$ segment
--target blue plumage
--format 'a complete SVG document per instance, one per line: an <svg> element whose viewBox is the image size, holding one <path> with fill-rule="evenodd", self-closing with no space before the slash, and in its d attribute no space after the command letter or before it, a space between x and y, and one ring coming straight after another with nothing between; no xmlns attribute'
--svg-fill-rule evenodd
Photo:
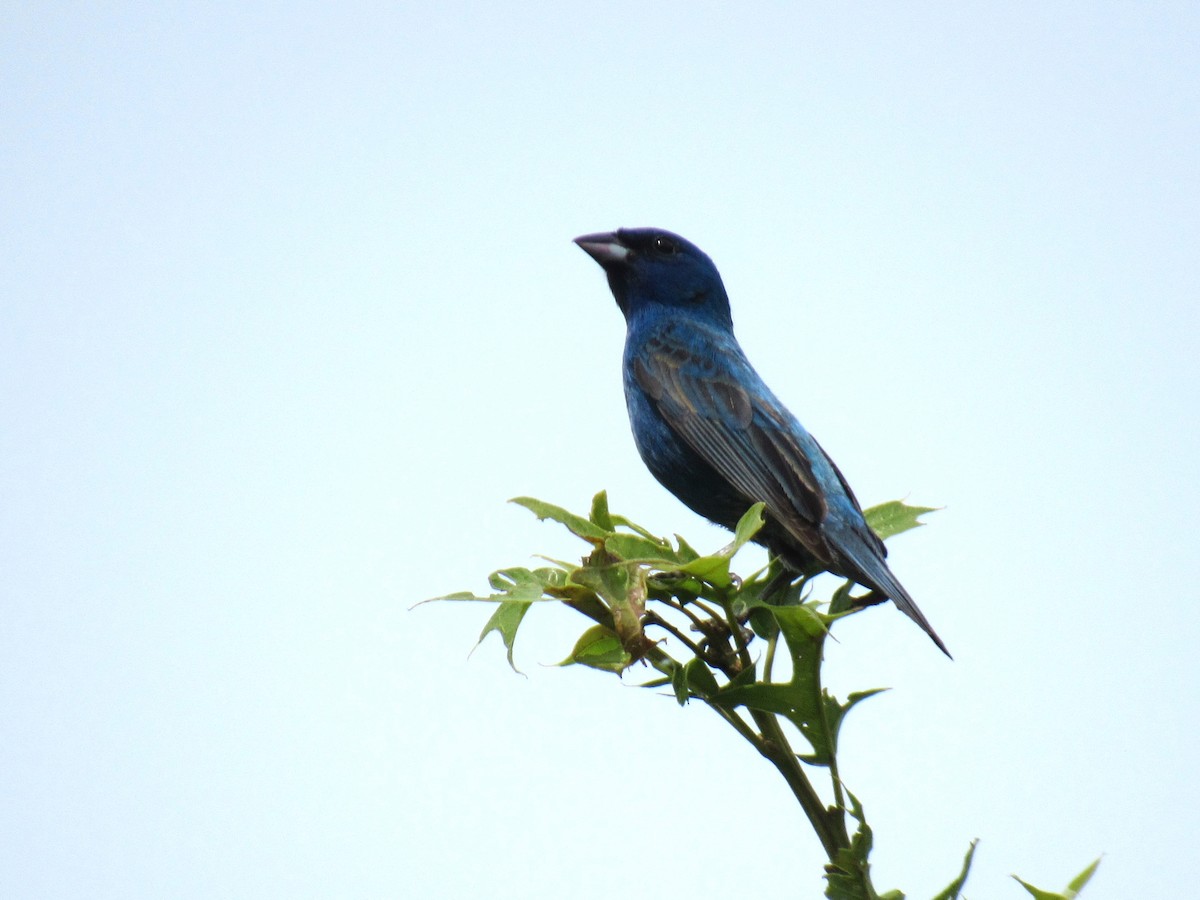
<svg viewBox="0 0 1200 900"><path fill-rule="evenodd" d="M660 229L625 229L579 237L574 241L604 268L613 294L628 323L624 359L624 388L634 439L642 459L656 479L695 512L731 530L753 502L765 502L767 523L758 539L795 572L826 568L893 600L949 656L944 644L887 566L884 545L866 523L853 492L828 455L774 395L748 361L734 335L728 298L716 267L702 251L681 237Z"/></svg>

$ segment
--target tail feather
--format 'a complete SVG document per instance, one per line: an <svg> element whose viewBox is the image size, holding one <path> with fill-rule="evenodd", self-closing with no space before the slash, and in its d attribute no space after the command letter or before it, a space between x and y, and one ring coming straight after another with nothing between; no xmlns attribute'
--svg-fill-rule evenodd
<svg viewBox="0 0 1200 900"><path fill-rule="evenodd" d="M880 593L893 601L896 607L916 623L948 658L954 659L945 645L911 597L888 567L882 555L860 537L856 535L857 540L842 543L839 548L845 556L848 571L843 574L855 581Z"/></svg>

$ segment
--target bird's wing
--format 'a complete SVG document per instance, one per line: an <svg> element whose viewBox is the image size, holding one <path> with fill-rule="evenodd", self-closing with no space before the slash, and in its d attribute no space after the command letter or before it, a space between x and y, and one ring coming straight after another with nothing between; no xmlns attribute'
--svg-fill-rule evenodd
<svg viewBox="0 0 1200 900"><path fill-rule="evenodd" d="M768 516L812 555L827 566L837 562L843 575L882 592L927 633L948 657L949 652L916 605L886 565L884 544L866 523L854 494L828 455L771 394L741 354L719 344L709 345L703 354L667 332L648 339L632 362L634 378L655 404L661 416L680 437L750 503L765 501ZM830 515L830 499L851 504L855 515ZM828 519L841 518L841 525L830 532Z"/></svg>
<svg viewBox="0 0 1200 900"><path fill-rule="evenodd" d="M817 558L829 562L831 551L820 528L828 513L827 492L814 468L814 454L827 458L813 439L805 433L764 386L742 356L720 351L715 356L698 353L668 333L649 338L633 362L633 374L640 387L648 394L669 426L749 502L764 501L771 516Z"/></svg>

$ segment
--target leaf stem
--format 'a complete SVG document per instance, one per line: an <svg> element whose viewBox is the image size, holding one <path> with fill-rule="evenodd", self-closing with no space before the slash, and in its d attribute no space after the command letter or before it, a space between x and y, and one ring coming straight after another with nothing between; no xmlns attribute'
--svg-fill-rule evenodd
<svg viewBox="0 0 1200 900"><path fill-rule="evenodd" d="M831 862L836 860L840 849L849 847L849 838L845 828L844 818L825 807L802 768L799 759L793 750L774 714L753 710L749 711L761 733L756 746L760 753L777 768L803 809Z"/></svg>
<svg viewBox="0 0 1200 900"><path fill-rule="evenodd" d="M753 660L749 652L742 628L735 615L732 602L729 598L727 593L723 591L719 597L725 614L726 620L731 632L743 670L750 670L753 666Z"/></svg>

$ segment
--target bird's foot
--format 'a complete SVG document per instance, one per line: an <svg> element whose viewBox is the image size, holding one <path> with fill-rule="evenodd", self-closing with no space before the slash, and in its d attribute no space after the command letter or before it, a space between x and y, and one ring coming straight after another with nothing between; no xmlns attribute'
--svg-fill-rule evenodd
<svg viewBox="0 0 1200 900"><path fill-rule="evenodd" d="M885 595L875 590L871 590L866 594L859 596L851 596L849 605L851 609L861 609L887 602L889 598Z"/></svg>

